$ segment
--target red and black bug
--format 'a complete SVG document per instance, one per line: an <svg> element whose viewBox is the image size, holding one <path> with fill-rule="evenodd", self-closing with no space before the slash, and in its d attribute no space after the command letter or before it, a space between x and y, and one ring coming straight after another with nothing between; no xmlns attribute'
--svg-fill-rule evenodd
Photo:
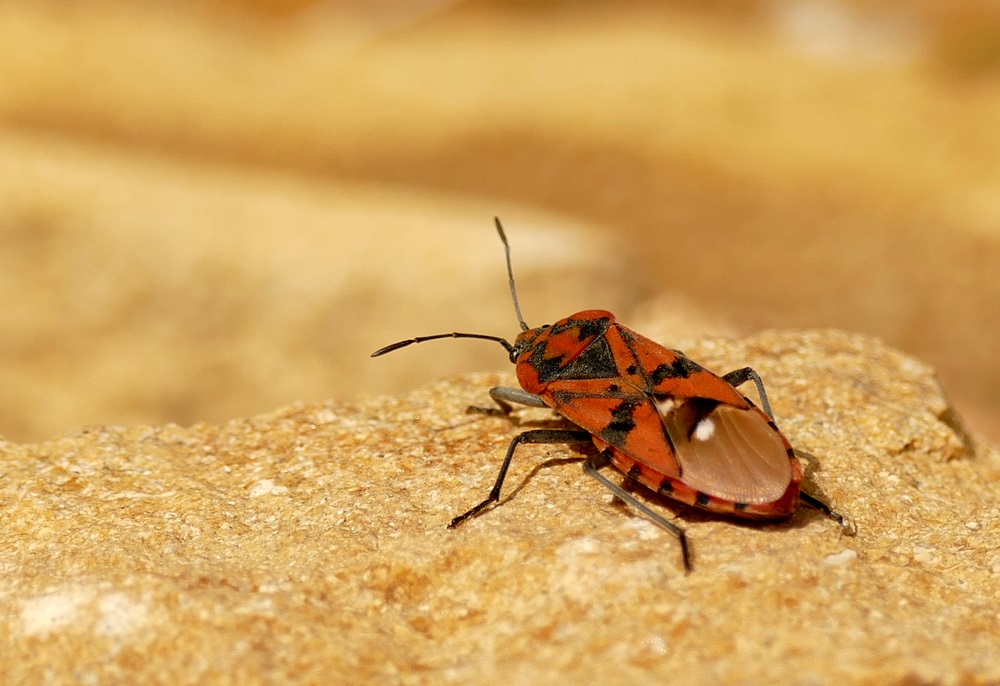
<svg viewBox="0 0 1000 686"><path fill-rule="evenodd" d="M512 411L512 404L551 408L580 430L537 429L523 432L511 441L493 488L486 500L451 521L449 527L457 526L499 501L500 492L516 448L525 443L581 443L592 441L599 452L584 461L584 469L619 498L679 539L686 571L692 567L685 531L634 497L628 490L599 471L609 463L626 475L626 486L637 484L682 503L729 516L760 520L788 518L802 501L836 519L847 533L851 522L800 488L804 472L788 440L776 426L762 381L755 371L747 366L719 377L678 352L664 347L619 324L610 312L599 310L582 311L550 325L529 329L521 314L515 288L508 241L498 218L494 220L505 249L510 290L522 331L512 343L494 335L454 332L418 337L394 343L371 354L376 357L415 343L442 338L477 338L499 342L508 352L521 388L495 387L489 393L505 416ZM762 410L735 388L751 379L759 392Z"/></svg>

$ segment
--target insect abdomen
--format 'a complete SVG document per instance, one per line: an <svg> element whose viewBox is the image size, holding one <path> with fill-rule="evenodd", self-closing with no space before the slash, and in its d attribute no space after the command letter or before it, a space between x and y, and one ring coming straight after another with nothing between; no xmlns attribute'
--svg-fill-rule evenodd
<svg viewBox="0 0 1000 686"><path fill-rule="evenodd" d="M679 479L663 475L639 462L595 436L594 443L610 460L612 464L629 478L656 493L688 505L716 513L744 518L765 519L781 519L789 516L796 510L800 485L803 475L800 463L796 460L791 461L792 478L784 494L775 501L767 503L742 503L714 496L691 487Z"/></svg>

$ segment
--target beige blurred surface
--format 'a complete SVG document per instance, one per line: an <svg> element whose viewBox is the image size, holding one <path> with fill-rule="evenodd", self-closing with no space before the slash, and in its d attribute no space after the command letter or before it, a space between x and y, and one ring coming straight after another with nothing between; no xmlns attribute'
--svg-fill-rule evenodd
<svg viewBox="0 0 1000 686"><path fill-rule="evenodd" d="M996 622L1000 454L959 434L930 368L869 338L833 330L680 341L694 358L721 372L750 362L768 381L778 422L807 460L806 486L855 519L858 535L845 538L834 523L806 507L782 524L738 524L655 499L650 504L686 528L694 550L694 572L684 575L675 539L611 502L610 494L580 471L581 452L566 446L527 446L517 453L501 505L453 531L445 523L486 495L515 427L502 418L467 415L465 406L483 402L492 383L513 381L511 375L477 374L440 382L401 396L302 404L219 425L99 427L38 444L0 443L0 551L0 671L10 683L332 683L429 684L647 683L986 684L1000 680L1000 629ZM552 420L542 411L519 412L525 426Z"/></svg>
<svg viewBox="0 0 1000 686"><path fill-rule="evenodd" d="M694 317L663 341L713 321L716 332L831 325L874 334L934 365L949 395L974 429L1000 437L1000 366L994 352L1000 329L1000 141L993 130L1000 117L1000 20L986 4L783 2L671 6L423 2L399 7L362 3L0 3L0 318L0 435L34 441L88 423L223 420L287 402L411 387L446 372L501 366L504 360L473 344L430 351L417 363L368 364L364 352L397 338L455 328L511 335L513 326L491 217L507 218L527 317L534 324L586 307L612 307L627 321L657 302L680 302Z"/></svg>
<svg viewBox="0 0 1000 686"><path fill-rule="evenodd" d="M504 366L505 356L497 346L461 346L418 363L390 357L381 366L368 361L369 352L392 336L403 337L421 328L448 330L456 320L475 330L517 327L506 286L502 247L491 224L490 208L472 199L391 187L316 181L293 174L181 162L159 155L109 150L60 138L0 134L0 200L11 217L0 252L4 272L0 372L5 380L0 406L9 437L45 435L68 429L72 422L140 423L152 417L186 423L264 410L301 399L371 392L439 376L463 365L472 369ZM570 290L565 299L581 308L598 301L613 309L631 299L621 262L595 258L612 252L612 242L564 218L507 203L506 217L517 229L523 287L542 297L558 284ZM544 254L556 258L543 264L531 256Z"/></svg>

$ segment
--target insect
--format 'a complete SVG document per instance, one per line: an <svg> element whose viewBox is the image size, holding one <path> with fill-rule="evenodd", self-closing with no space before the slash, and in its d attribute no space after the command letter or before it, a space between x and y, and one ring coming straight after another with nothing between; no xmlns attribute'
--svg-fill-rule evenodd
<svg viewBox="0 0 1000 686"><path fill-rule="evenodd" d="M538 429L523 431L511 441L493 487L485 500L450 522L452 529L497 503L514 454L522 444L593 443L598 451L583 462L584 470L621 500L679 539L685 572L691 570L691 554L684 530L631 495L636 484L674 500L715 513L746 519L769 520L789 517L801 502L816 508L840 523L845 533L851 533L851 521L800 488L804 472L787 438L776 426L762 379L748 366L719 377L675 350L670 350L618 323L610 311L584 310L550 325L531 328L525 323L518 303L508 241L498 217L494 221L505 250L510 292L521 331L512 343L501 337L484 334L455 332L417 337L391 344L372 353L374 358L413 344L443 338L474 338L495 341L507 350L521 388L495 387L488 392L499 408L485 412L508 415L515 404L552 409L579 429ZM760 395L762 410L735 388L751 380ZM610 479L601 470L610 464L626 475L622 486Z"/></svg>

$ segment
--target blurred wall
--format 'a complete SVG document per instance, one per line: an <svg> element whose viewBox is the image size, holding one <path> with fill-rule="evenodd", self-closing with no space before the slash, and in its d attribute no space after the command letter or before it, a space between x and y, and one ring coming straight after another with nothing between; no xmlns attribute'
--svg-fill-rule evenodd
<svg viewBox="0 0 1000 686"><path fill-rule="evenodd" d="M612 307L628 322L665 319L678 337L762 328L838 327L875 334L937 366L943 383L972 427L1000 438L1000 269L1000 11L995 3L779 1L694 3L444 2L383 3L247 0L232 3L0 2L0 434L16 440L38 439L85 423L218 421L291 402L403 389L461 369L504 368L503 351L454 343L369 363L366 352L400 337L456 329L514 335L501 252L490 225L496 213L508 223L526 318L534 324L589 306Z"/></svg>

